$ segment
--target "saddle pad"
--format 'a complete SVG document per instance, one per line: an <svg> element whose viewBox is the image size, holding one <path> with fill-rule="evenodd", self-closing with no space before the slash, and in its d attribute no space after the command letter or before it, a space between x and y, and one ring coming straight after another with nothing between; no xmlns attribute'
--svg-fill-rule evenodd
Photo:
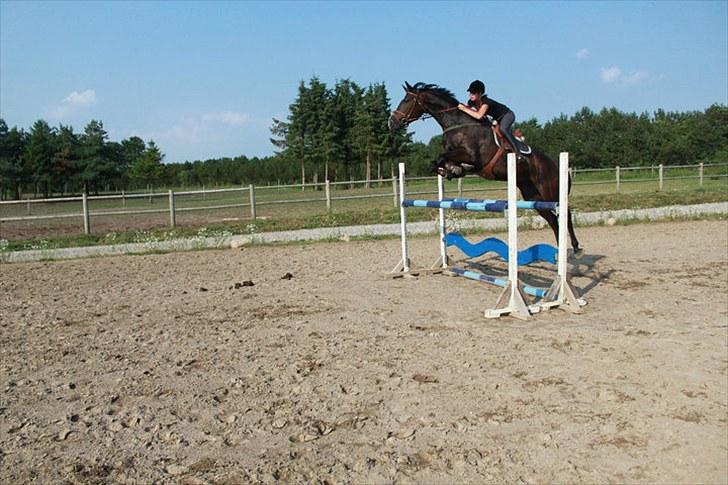
<svg viewBox="0 0 728 485"><path fill-rule="evenodd" d="M514 138L518 146L518 150L525 155L531 155L532 151L531 147L523 141L514 135ZM492 128L493 132L495 141L497 146L500 147L501 145L501 137L497 135L499 134L495 126Z"/></svg>

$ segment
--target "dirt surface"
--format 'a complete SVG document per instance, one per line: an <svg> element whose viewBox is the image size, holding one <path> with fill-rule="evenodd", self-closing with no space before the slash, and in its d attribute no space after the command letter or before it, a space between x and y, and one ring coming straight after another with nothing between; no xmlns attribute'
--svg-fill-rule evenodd
<svg viewBox="0 0 728 485"><path fill-rule="evenodd" d="M395 279L384 276L398 261L399 240L351 242L123 257L0 266L0 386L0 483L150 483L213 484L262 482L365 483L602 482L728 483L728 224L725 220L582 228L579 233L586 250L575 270L574 284L589 302L581 316L555 310L526 322L513 319L485 320L481 313L495 302L500 289L461 278L441 276ZM410 242L415 261L429 264L438 250L434 237ZM522 246L549 238L547 231L523 233ZM502 274L505 265L490 261Z"/></svg>

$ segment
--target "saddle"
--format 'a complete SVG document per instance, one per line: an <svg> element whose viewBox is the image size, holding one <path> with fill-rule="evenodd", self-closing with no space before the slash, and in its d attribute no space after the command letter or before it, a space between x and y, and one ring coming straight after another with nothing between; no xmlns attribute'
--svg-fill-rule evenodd
<svg viewBox="0 0 728 485"><path fill-rule="evenodd" d="M482 168L482 175L489 179L494 179L493 168L496 162L508 151L514 151L507 138L503 136L498 122L493 120L491 124L491 129L493 133L495 142L498 148L493 156ZM440 166L437 161L433 165L433 171L447 177L448 180L454 177L458 178L470 173L476 173L480 171L479 167L472 164L462 162L456 165L451 163L446 163L447 167ZM525 142L525 138L521 130L518 128L513 131L520 155L530 155L533 149Z"/></svg>
<svg viewBox="0 0 728 485"><path fill-rule="evenodd" d="M503 135L500 128L500 124L494 120L491 126L496 144L499 147L503 147L507 150L514 151L507 139ZM525 137L519 127L512 132L516 141L517 147L521 154L525 155L529 155L533 152L531 148L525 141Z"/></svg>
<svg viewBox="0 0 728 485"><path fill-rule="evenodd" d="M488 179L494 178L493 173L493 168L497 160L507 151L515 151L507 139L503 135L500 128L500 124L494 120L491 125L495 142L498 147L497 151L488 163L483 168L483 175ZM520 155L530 155L532 151L531 147L525 143L525 138L520 129L516 129L513 133Z"/></svg>

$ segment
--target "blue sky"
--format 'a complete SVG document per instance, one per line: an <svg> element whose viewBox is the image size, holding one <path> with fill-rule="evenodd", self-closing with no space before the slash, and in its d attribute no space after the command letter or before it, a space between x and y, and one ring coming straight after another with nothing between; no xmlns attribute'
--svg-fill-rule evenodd
<svg viewBox="0 0 728 485"><path fill-rule="evenodd" d="M521 121L534 116L542 123L562 113L570 115L585 105L595 110L613 106L627 112L703 110L713 103L728 104L728 5L727 1L653 2L271 2L120 2L41 2L0 0L0 116L11 126L27 128L39 118L54 126L71 124L78 133L92 119L100 119L114 141L135 135L156 141L170 162L241 155L264 156L274 153L269 140L272 117L285 118L299 83L316 75L329 86L346 77L361 85L384 82L394 105L400 100L402 82L433 82L450 89L461 99L466 99L466 86L475 78L483 79L492 98L508 104ZM433 120L412 124L416 139L426 141L440 130Z"/></svg>

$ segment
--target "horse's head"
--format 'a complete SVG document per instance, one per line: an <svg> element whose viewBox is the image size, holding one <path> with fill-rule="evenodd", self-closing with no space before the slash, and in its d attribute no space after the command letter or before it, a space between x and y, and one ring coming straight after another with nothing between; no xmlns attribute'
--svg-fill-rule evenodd
<svg viewBox="0 0 728 485"><path fill-rule="evenodd" d="M392 112L388 122L390 131L394 132L414 121L420 118L427 111L420 97L421 95L417 89L406 82L403 88L405 92L405 96L396 108Z"/></svg>
<svg viewBox="0 0 728 485"><path fill-rule="evenodd" d="M408 124L425 116L431 116L436 118L440 115L447 112L457 110L458 101L451 92L434 84L417 83L413 86L406 82L403 87L405 92L405 96L391 115L389 119L389 129L393 132Z"/></svg>

